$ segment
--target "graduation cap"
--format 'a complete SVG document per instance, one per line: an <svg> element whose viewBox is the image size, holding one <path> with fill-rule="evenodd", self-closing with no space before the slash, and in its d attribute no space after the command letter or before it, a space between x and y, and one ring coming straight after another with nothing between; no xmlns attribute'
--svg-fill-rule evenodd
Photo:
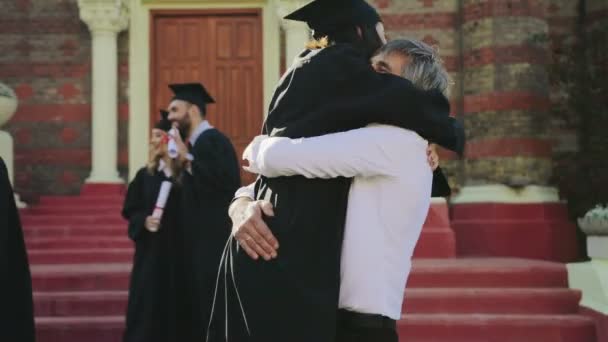
<svg viewBox="0 0 608 342"><path fill-rule="evenodd" d="M182 100L198 106L202 113L205 113L205 108L206 104L211 103L215 103L214 99L211 97L201 83L183 83L181 84L170 84L169 87L173 92L174 96L172 100Z"/></svg>
<svg viewBox="0 0 608 342"><path fill-rule="evenodd" d="M162 130L166 132L168 132L172 127L172 123L168 119L169 112L165 110L160 110L161 118L155 125L154 128Z"/></svg>
<svg viewBox="0 0 608 342"><path fill-rule="evenodd" d="M374 25L382 20L376 10L364 0L315 0L292 13L286 16L285 19L297 21L306 22L311 29L315 31L326 33L345 27L361 25Z"/></svg>

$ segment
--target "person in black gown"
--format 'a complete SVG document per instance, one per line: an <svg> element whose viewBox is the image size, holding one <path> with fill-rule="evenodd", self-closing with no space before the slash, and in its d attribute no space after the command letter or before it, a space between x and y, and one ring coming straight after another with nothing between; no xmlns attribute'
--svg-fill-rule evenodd
<svg viewBox="0 0 608 342"><path fill-rule="evenodd" d="M339 291L339 264L350 179L307 179L301 176L272 178L260 177L253 187L256 202L244 197L235 201L230 209L234 224L234 236L241 249L234 251L234 271L229 272L227 303L228 313L219 310L211 341L300 342L333 342L336 334L336 315ZM462 154L464 144L464 131L461 124L449 116L449 101L437 90L419 90L409 81L394 75L376 73L370 65L370 57L385 41L381 19L375 10L363 0L317 0L289 15L287 19L307 22L317 40L297 58L276 89L262 134L295 138L308 137L360 128L375 122L411 129L429 141ZM227 321L229 334L223 333Z"/></svg>
<svg viewBox="0 0 608 342"><path fill-rule="evenodd" d="M190 310L188 294L181 290L186 281L183 265L185 260L182 251L183 239L179 215L180 185L181 170L167 154L168 131L172 127L167 118L169 112L161 111L161 120L152 128L150 146L151 151L149 164L138 171L133 181L129 185L122 212L123 217L129 220L128 235L135 244L135 253L130 283L124 342L166 342L187 340L185 334L188 330L178 316L188 315ZM173 183L161 220L157 219L152 216L163 181L167 181Z"/></svg>
<svg viewBox="0 0 608 342"><path fill-rule="evenodd" d="M1 321L3 322L0 332L0 341L35 342L35 332L33 308L31 276L29 266L20 219L8 173L4 160L0 156L0 239L1 275L4 285L4 298L1 310L3 314Z"/></svg>
<svg viewBox="0 0 608 342"><path fill-rule="evenodd" d="M240 170L234 147L228 138L206 120L207 104L215 102L201 83L185 83L169 85L175 95L169 106L169 118L179 131L175 138L179 154L177 160L186 164L186 170L183 174L180 214L182 220L185 239L184 247L186 268L190 277L187 284L193 305L191 316L194 341L200 342L205 340L211 306L213 300L217 271L222 252L230 233L231 222L227 212L234 193L240 185Z"/></svg>

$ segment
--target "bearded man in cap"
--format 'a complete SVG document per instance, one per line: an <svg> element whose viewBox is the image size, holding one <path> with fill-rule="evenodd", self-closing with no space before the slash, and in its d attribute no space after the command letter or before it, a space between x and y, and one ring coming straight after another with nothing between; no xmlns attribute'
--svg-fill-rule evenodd
<svg viewBox="0 0 608 342"><path fill-rule="evenodd" d="M187 171L182 176L181 219L183 224L185 267L191 278L187 287L182 290L189 292L193 310L191 317L178 317L179 320L190 320L192 331L192 341L200 342L204 339L215 286L215 281L222 250L230 233L231 222L227 212L234 193L240 185L240 171L234 148L229 139L206 120L206 105L215 102L200 82L169 85L174 94L168 108L169 119L180 134L173 134L178 150L178 160Z"/></svg>
<svg viewBox="0 0 608 342"><path fill-rule="evenodd" d="M216 321L221 326L216 330L221 337L212 340L275 342L333 342L335 338L340 281L340 254L351 178L341 177L326 179L309 179L299 176L269 178L261 176L256 183L239 191L231 207L234 236L240 246L230 263L235 269L230 275L234 286L228 286L228 313ZM283 77L273 97L263 134L293 138L310 137L360 128L375 122L411 129L427 140L461 153L464 145L463 127L449 115L449 102L439 90L420 90L409 81L393 75L375 73L368 60L385 41L383 25L377 12L363 0L343 0L327 1L317 0L289 15L287 19L307 22L316 40L298 57ZM229 333L223 334L221 327Z"/></svg>

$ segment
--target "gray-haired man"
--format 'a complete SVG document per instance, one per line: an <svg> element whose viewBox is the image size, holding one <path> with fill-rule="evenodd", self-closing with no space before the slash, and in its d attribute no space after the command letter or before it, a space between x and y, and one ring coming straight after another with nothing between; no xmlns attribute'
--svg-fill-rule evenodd
<svg viewBox="0 0 608 342"><path fill-rule="evenodd" d="M396 322L400 317L405 286L411 266L411 259L430 205L433 172L427 157L428 142L413 131L385 125L371 125L365 128L311 138L295 139L260 136L253 141L243 155L250 162L249 171L268 177L301 175L310 178L354 177L350 191L342 252L340 298L339 302L337 342L398 342ZM424 43L412 40L397 40L387 44L372 61L376 71L396 74L407 78L422 89L437 89L447 95L449 77L435 51ZM239 225L238 218L234 217L235 224ZM242 190L241 195L249 196Z"/></svg>

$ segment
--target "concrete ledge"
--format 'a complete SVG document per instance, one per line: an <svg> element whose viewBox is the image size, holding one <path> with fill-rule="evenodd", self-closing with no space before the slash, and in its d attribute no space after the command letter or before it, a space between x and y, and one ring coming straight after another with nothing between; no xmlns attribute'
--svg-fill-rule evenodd
<svg viewBox="0 0 608 342"><path fill-rule="evenodd" d="M492 185L468 186L463 187L458 194L451 198L450 202L454 204L475 203L550 203L560 202L557 188L541 186L528 186L518 189L499 184L490 184Z"/></svg>

